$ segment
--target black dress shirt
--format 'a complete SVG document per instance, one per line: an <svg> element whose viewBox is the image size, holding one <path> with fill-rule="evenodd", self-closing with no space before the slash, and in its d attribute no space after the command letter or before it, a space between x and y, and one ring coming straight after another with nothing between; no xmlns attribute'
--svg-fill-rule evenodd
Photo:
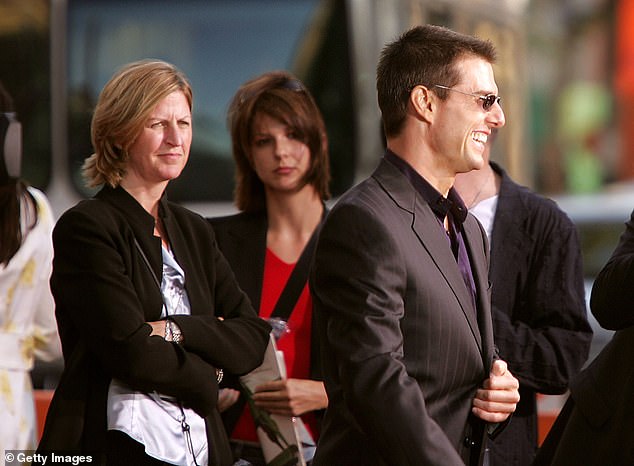
<svg viewBox="0 0 634 466"><path fill-rule="evenodd" d="M440 226L445 230L450 245L466 285L471 293L473 309L476 313L476 288L468 253L464 242L462 225L468 214L468 210L457 192L452 186L446 198L439 192L404 160L388 149L385 154L385 159L394 165L405 175L416 190L429 205L437 218ZM445 217L448 221L448 231L444 226Z"/></svg>

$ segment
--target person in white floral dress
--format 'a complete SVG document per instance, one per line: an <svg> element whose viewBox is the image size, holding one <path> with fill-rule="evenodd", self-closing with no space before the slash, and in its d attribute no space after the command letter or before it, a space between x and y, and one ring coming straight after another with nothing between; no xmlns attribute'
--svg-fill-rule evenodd
<svg viewBox="0 0 634 466"><path fill-rule="evenodd" d="M15 117L9 96L0 83L0 451L19 449L34 449L36 445L36 420L30 371L35 359L51 361L62 356L54 313L54 305L49 286L53 253L51 236L54 220L50 206L44 194L20 180L21 128Z"/></svg>

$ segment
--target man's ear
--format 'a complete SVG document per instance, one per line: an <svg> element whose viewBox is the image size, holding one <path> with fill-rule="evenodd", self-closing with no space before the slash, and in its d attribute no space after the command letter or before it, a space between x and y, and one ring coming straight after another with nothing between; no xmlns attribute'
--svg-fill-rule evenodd
<svg viewBox="0 0 634 466"><path fill-rule="evenodd" d="M433 117L436 107L437 96L426 87L422 85L418 85L410 92L410 103L414 112L422 119L429 122Z"/></svg>

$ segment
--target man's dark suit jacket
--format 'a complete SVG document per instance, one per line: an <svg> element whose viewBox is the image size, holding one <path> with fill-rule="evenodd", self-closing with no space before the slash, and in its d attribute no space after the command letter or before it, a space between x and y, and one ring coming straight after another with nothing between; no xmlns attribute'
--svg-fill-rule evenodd
<svg viewBox="0 0 634 466"><path fill-rule="evenodd" d="M314 466L361 465L451 465L480 463L484 441L484 423L470 414L476 390L488 376L494 353L489 300L487 242L486 235L475 218L469 214L464 224L464 235L476 286L477 312L451 250L447 235L430 207L400 171L384 159L372 176L346 193L331 211L321 231L311 277L311 288L320 338L322 362L329 401L314 462Z"/></svg>
<svg viewBox="0 0 634 466"><path fill-rule="evenodd" d="M181 346L157 337L150 337L151 328L143 322L160 320L163 300L156 280L162 276L161 240L153 235L154 219L134 198L121 188L112 189L105 187L96 196L96 200L83 201L63 215L56 224L53 236L55 252L51 285L56 304L56 314L65 360L65 369L51 404L39 451L67 451L96 455L95 464L102 464L106 433L106 407L108 387L112 378L120 379L136 390L158 392L176 397L206 419L210 465L231 465L233 461L227 438L216 406L218 393L215 368L240 374L250 371L261 363L268 340L270 327L256 316L247 297L239 288L229 265L219 251L212 228L203 218L163 198L160 205L160 213L176 259L185 272L185 284L191 307L191 316L173 316L185 339ZM137 240L154 272L154 276L135 245Z"/></svg>
<svg viewBox="0 0 634 466"><path fill-rule="evenodd" d="M634 211L612 256L597 277L593 286L591 298L591 309L598 322L605 328L616 331L612 339L594 360L575 378L570 388L571 394L538 454L535 465L563 466L568 465L601 466L621 466L634 464L634 261Z"/></svg>
<svg viewBox="0 0 634 466"><path fill-rule="evenodd" d="M266 251L266 240L268 224L265 211L250 213L241 213L233 215L208 219L214 229L219 247L231 266L240 285L250 299L256 311L260 308ZM310 371L312 380L321 380L321 372L319 363L315 325L311 327L311 364ZM241 398L241 402L237 403L228 410L223 412L222 416L229 433L231 433L241 413L245 401ZM239 383L236 377L227 377L224 385L239 389Z"/></svg>
<svg viewBox="0 0 634 466"><path fill-rule="evenodd" d="M531 464L537 449L537 416L536 393L557 394L565 393L573 376L577 375L588 356L592 332L587 320L581 255L576 226L553 202L517 184L496 163L491 163L492 168L502 177L491 237L491 261L489 277L492 285L492 313L494 337L500 356L520 383L520 401L510 423L490 444L491 466L526 466Z"/></svg>

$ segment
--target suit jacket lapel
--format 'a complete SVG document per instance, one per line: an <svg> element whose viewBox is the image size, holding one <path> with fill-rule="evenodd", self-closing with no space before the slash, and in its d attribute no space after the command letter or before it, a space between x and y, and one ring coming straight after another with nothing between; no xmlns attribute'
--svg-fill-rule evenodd
<svg viewBox="0 0 634 466"><path fill-rule="evenodd" d="M412 214L412 230L428 253L447 282L457 299L467 320L478 346L482 351L482 340L470 294L451 251L450 243L431 208L421 197L406 178L398 169L384 159L375 172L374 176L392 198L398 206ZM479 277L475 276L476 286L480 290Z"/></svg>
<svg viewBox="0 0 634 466"><path fill-rule="evenodd" d="M140 254L136 249L133 239L137 241L152 269L140 273L148 273L148 283L151 283L151 305L144 308L145 317L148 321L160 319L161 311L163 302L160 288L154 285L154 281L151 277L152 273L160 283L162 275L162 263L161 242L160 238L153 236L154 219L130 194L121 187L113 188L105 186L94 197L104 202L107 208L124 216L132 234L130 240L130 246L133 255Z"/></svg>

